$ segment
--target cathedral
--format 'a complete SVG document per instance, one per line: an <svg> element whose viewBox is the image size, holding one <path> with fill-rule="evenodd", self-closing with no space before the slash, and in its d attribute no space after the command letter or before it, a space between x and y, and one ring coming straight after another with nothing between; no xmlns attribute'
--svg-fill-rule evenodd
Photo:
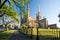
<svg viewBox="0 0 60 40"><path fill-rule="evenodd" d="M26 15L27 13L27 18L25 18L25 17L22 12L21 24L22 25L26 25L28 27L35 27L44 28L48 28L48 22L47 18L42 18L42 15L41 17L39 6L38 8L37 15L36 13L36 18L34 20L34 18L30 16L30 10L29 6L27 6ZM50 26L50 25L49 24L49 26Z"/></svg>

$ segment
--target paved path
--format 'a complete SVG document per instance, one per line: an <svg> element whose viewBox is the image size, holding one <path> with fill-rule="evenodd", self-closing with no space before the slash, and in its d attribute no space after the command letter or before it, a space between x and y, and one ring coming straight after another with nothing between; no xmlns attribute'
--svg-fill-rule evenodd
<svg viewBox="0 0 60 40"><path fill-rule="evenodd" d="M0 28L0 32L4 31L4 29Z"/></svg>
<svg viewBox="0 0 60 40"><path fill-rule="evenodd" d="M31 39L25 35L21 32L17 31L16 31L7 39L10 40L33 40Z"/></svg>

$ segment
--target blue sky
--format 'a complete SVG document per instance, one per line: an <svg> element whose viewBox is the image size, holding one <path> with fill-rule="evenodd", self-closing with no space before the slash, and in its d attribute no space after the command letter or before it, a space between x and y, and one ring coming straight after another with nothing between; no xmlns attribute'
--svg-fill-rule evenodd
<svg viewBox="0 0 60 40"><path fill-rule="evenodd" d="M58 15L60 12L60 0L32 0L30 4L30 15L35 18L36 16L36 14L38 10L38 6L40 6L40 12L41 16L47 18L48 19L48 23L51 24L55 24L56 23L59 28L60 24L59 26L59 20Z"/></svg>
<svg viewBox="0 0 60 40"><path fill-rule="evenodd" d="M38 11L38 6L40 6L40 12L41 16L47 18L48 19L48 23L51 24L55 24L56 23L59 28L60 24L59 26L59 20L58 15L60 12L60 0L31 0L30 7L30 15L34 18L36 18L36 15ZM14 9L19 12L20 11L16 9L16 6Z"/></svg>

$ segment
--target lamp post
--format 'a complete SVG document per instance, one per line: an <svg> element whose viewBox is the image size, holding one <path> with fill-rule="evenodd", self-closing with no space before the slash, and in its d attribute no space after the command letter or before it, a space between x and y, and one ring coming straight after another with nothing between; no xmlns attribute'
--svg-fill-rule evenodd
<svg viewBox="0 0 60 40"><path fill-rule="evenodd" d="M59 23L60 21L60 12L58 16L59 18Z"/></svg>
<svg viewBox="0 0 60 40"><path fill-rule="evenodd" d="M38 31L39 26L38 28L37 26L37 35L36 40L39 40Z"/></svg>

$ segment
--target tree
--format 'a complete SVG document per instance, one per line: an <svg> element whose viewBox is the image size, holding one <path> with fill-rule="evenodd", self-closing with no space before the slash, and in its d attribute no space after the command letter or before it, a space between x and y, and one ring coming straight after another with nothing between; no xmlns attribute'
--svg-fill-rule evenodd
<svg viewBox="0 0 60 40"><path fill-rule="evenodd" d="M0 9L4 7L2 6L4 6L6 2L8 2L11 8L13 5L16 5L16 8L17 6L20 10L20 18L23 11L24 15L26 14L24 13L26 4L28 4L30 0L3 0L5 1L2 0L1 2ZM3 14L0 14L0 18L1 17L4 15L6 11L5 10ZM13 14L7 14L11 16ZM2 1L3 1L3 2L2 3ZM15 18L15 17L14 16L14 18Z"/></svg>
<svg viewBox="0 0 60 40"><path fill-rule="evenodd" d="M9 30L10 24L11 23L15 23L16 21L7 15L4 15L3 20L3 25L5 25L5 30Z"/></svg>
<svg viewBox="0 0 60 40"><path fill-rule="evenodd" d="M59 18L59 23L60 21L60 12L58 16Z"/></svg>
<svg viewBox="0 0 60 40"><path fill-rule="evenodd" d="M7 7L9 6L4 5L0 11L0 14L4 14L7 15L7 16L12 18L16 21L18 21L18 16L17 12L16 12L11 8ZM14 22L12 21L6 22L6 25L4 22L4 16L3 18L3 23L5 26L6 30L8 30L9 23Z"/></svg>
<svg viewBox="0 0 60 40"><path fill-rule="evenodd" d="M14 5L15 4L17 7L21 7L24 6L28 2L28 0L3 0L2 1L0 0L0 10L4 5L7 1L11 6L12 4ZM2 2L3 1L3 2Z"/></svg>
<svg viewBox="0 0 60 40"><path fill-rule="evenodd" d="M20 9L20 14L23 10L25 5L25 7L29 0L2 0L2 1L0 0L0 10L2 8L6 2L8 2L10 6L16 5ZM0 14L0 17L2 17L6 13ZM2 2L2 1L4 1ZM5 12L5 11L4 12Z"/></svg>
<svg viewBox="0 0 60 40"><path fill-rule="evenodd" d="M18 16L17 12L16 12L11 8L5 5L1 8L3 9L0 9L0 14L5 14L14 19L17 21L18 21ZM1 15L0 15L1 18L3 16Z"/></svg>

